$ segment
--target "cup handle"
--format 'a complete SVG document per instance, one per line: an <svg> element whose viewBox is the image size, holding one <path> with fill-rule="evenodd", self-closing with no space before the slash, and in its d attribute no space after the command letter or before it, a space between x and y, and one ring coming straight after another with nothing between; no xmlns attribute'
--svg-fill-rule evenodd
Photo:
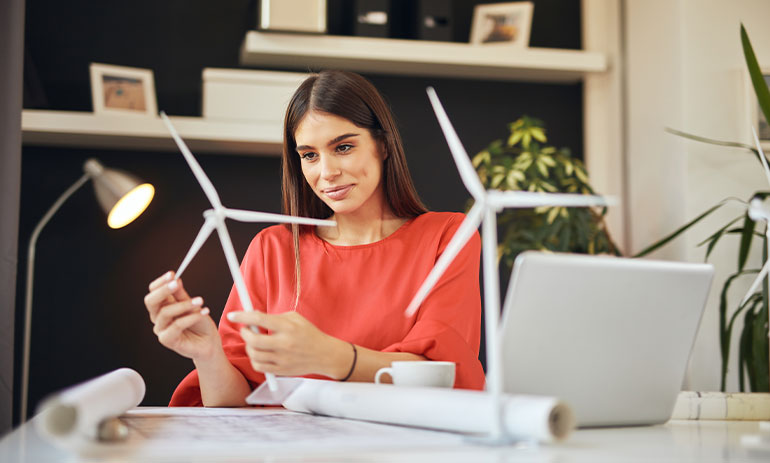
<svg viewBox="0 0 770 463"><path fill-rule="evenodd" d="M381 384L380 379L380 378L383 374L387 374L391 376L391 381L392 379L392 368L388 367L385 367L380 369L376 372L375 379L375 383L377 384Z"/></svg>

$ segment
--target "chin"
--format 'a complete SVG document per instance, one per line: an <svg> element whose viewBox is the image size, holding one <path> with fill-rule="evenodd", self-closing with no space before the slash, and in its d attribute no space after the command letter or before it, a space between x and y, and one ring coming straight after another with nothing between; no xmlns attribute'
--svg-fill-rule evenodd
<svg viewBox="0 0 770 463"><path fill-rule="evenodd" d="M340 202L326 203L329 208L336 214L348 214L356 211L361 205L357 205L345 204L345 201L338 201Z"/></svg>

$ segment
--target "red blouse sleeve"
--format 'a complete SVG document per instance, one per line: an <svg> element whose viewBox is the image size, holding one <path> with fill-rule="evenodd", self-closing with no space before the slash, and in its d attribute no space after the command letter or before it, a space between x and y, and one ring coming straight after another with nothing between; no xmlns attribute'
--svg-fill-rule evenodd
<svg viewBox="0 0 770 463"><path fill-rule="evenodd" d="M228 359L245 377L253 390L260 383L264 381L264 375L260 372L256 372L251 366L245 350L245 345L239 333L239 327L227 320L226 314L232 311L242 311L243 308L234 285L225 306L219 325L219 331L224 351ZM244 277L254 309L262 311L265 306L264 295L257 293L255 289L265 287L265 278L261 235L258 233L250 245L241 264L241 272ZM169 406L203 406L197 370L192 370L177 387L172 396Z"/></svg>
<svg viewBox="0 0 770 463"><path fill-rule="evenodd" d="M479 282L479 274L481 241L477 231L447 269L421 306L416 315L416 322L404 339L382 350L386 352L406 352L422 355L431 360L440 361L452 361L456 363L456 375L455 388L483 390L485 380L484 373L478 358L480 341L481 306ZM437 260L460 225L463 216L458 215L444 231L439 246Z"/></svg>

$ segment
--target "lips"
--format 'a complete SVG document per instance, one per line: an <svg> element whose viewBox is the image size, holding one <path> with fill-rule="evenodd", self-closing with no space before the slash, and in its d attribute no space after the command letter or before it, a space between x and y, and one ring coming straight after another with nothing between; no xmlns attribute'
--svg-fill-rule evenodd
<svg viewBox="0 0 770 463"><path fill-rule="evenodd" d="M322 190L323 194L333 200L341 200L345 198L349 193L352 189L354 185L349 184L347 185L338 186L327 188Z"/></svg>

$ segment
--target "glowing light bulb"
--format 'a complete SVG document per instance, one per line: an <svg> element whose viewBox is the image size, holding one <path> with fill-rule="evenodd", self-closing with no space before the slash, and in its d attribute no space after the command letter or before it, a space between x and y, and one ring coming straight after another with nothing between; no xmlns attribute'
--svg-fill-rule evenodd
<svg viewBox="0 0 770 463"><path fill-rule="evenodd" d="M130 223L140 215L147 207L153 198L155 190L151 184L145 183L134 188L125 195L117 202L108 215L108 226L115 229L121 228Z"/></svg>

